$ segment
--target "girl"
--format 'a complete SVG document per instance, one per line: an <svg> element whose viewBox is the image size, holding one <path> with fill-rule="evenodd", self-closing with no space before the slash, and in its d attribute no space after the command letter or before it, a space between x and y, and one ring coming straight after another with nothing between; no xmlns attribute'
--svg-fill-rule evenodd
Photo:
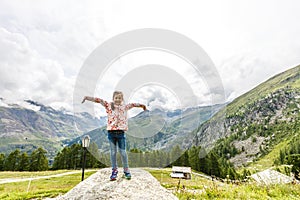
<svg viewBox="0 0 300 200"><path fill-rule="evenodd" d="M131 175L129 170L127 153L126 152L126 140L125 133L128 129L127 111L134 107L140 107L146 110L146 106L142 104L137 103L123 104L123 93L119 91L115 91L113 94L113 102L109 103L103 99L85 96L82 102L83 104L87 100L92 102L99 103L105 107L108 117L107 127L108 133L108 138L110 146L110 155L112 167L112 173L109 180L116 180L118 172L117 167L116 152L117 154L117 144L121 155L125 178L131 179Z"/></svg>

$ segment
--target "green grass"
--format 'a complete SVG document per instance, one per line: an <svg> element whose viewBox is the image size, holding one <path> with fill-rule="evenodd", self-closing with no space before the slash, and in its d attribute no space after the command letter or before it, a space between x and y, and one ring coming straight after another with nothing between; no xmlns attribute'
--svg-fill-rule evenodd
<svg viewBox="0 0 300 200"><path fill-rule="evenodd" d="M276 75L265 81L257 86L251 90L242 95L237 98L226 107L227 108L222 109L222 111L217 113L215 117L222 117L225 113L227 116L232 115L233 115L240 112L241 109L245 107L245 105L248 105L265 96L277 90L284 88L288 86L292 88L290 89L296 90L294 89L299 90L300 88L300 80L296 78L295 77L299 73L300 65L286 71ZM291 81L287 81L287 79L293 77L294 77Z"/></svg>
<svg viewBox="0 0 300 200"><path fill-rule="evenodd" d="M239 185L233 184L222 183L217 181L212 181L198 176L192 175L192 180L180 180L180 185L178 184L180 179L174 179L169 176L171 169L163 169L157 170L147 169L161 184L161 185L170 190L180 199L246 199L285 199L300 199L300 185L295 185L287 184L266 186L258 185L254 182L248 183L243 183Z"/></svg>
<svg viewBox="0 0 300 200"><path fill-rule="evenodd" d="M19 182L13 183L0 184L0 199L6 200L21 199L41 199L47 197L55 197L63 194L67 192L75 186L81 181L81 173L77 173L75 174L67 175L59 177L49 178L36 180ZM17 172L14 178L25 177L29 176L28 172ZM85 179L91 175L97 171L85 172ZM35 177L40 176L42 172L29 172ZM52 172L46 172L47 175L53 175ZM8 176L12 176L10 172L8 172ZM66 172L60 170L59 173ZM53 171L53 173L57 174L57 171ZM4 171L2 175L5 173Z"/></svg>
<svg viewBox="0 0 300 200"><path fill-rule="evenodd" d="M177 192L176 194L179 199L243 199L247 200L250 199L276 199L280 200L285 199L299 199L300 197L299 189L300 189L299 185L281 185L263 186L259 186L254 184L234 185L231 184L223 186L219 186L217 185L212 185L206 188L202 193L186 192Z"/></svg>
<svg viewBox="0 0 300 200"><path fill-rule="evenodd" d="M176 189L179 181L179 179L174 179L170 177L170 173L172 172L171 168L168 168L164 169L157 169L159 170L153 169L145 169L148 171L158 180L159 180L162 186L169 189ZM187 180L181 179L180 181L180 185L184 185L186 187L197 189L203 189L203 185L198 185L199 181L201 180L202 183L205 183L210 182L206 179L204 179L194 175L192 180Z"/></svg>
<svg viewBox="0 0 300 200"><path fill-rule="evenodd" d="M11 178L31 178L41 176L47 176L51 175L60 174L62 173L74 171L75 170L57 170L53 171L47 171L31 172L25 171L27 172L21 172L5 171L0 172L0 179Z"/></svg>

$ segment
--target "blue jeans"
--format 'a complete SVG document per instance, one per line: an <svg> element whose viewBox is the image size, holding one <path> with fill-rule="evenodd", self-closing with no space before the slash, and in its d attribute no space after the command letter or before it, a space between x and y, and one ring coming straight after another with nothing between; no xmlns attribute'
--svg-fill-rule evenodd
<svg viewBox="0 0 300 200"><path fill-rule="evenodd" d="M126 151L126 137L124 131L108 131L108 138L110 146L110 157L111 161L112 169L117 169L117 160L116 156L117 152L117 145L121 156L121 158L124 170L126 170L127 171L129 166L128 165L128 159Z"/></svg>

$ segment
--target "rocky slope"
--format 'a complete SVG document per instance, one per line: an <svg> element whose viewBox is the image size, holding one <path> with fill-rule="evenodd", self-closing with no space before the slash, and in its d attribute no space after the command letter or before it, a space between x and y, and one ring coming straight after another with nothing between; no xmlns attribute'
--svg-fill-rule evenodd
<svg viewBox="0 0 300 200"><path fill-rule="evenodd" d="M271 78L245 94L236 99L209 120L197 128L193 133L196 136L192 144L204 146L209 149L215 145L219 146L218 151L234 162L235 166L240 166L249 163L270 151L274 145L285 139L291 139L298 136L299 132L300 114L300 66L298 66Z"/></svg>

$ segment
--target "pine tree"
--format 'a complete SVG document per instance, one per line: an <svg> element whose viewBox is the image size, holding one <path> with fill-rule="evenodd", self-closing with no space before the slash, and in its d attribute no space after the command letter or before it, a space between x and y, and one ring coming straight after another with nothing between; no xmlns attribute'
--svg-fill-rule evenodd
<svg viewBox="0 0 300 200"><path fill-rule="evenodd" d="M171 161L174 163L172 164L176 166L180 166L181 162L180 164L180 159L179 159L182 153L182 151L179 145L177 145L172 148L170 158L171 156Z"/></svg>
<svg viewBox="0 0 300 200"><path fill-rule="evenodd" d="M138 155L139 157L139 166L141 167L145 167L146 166L145 163L145 153L141 151Z"/></svg>
<svg viewBox="0 0 300 200"><path fill-rule="evenodd" d="M182 155L180 158L180 165L183 166L189 166L189 160L188 151L186 150Z"/></svg>
<svg viewBox="0 0 300 200"><path fill-rule="evenodd" d="M0 156L0 171L4 171L5 157L5 155L1 153Z"/></svg>
<svg viewBox="0 0 300 200"><path fill-rule="evenodd" d="M207 153L204 148L198 147L201 148L197 151L199 151L199 171L209 174L209 161L207 157Z"/></svg>
<svg viewBox="0 0 300 200"><path fill-rule="evenodd" d="M88 149L86 161L88 162L86 164L87 168L94 168L99 167L99 164L98 160L100 160L100 156L98 151L98 147L96 143L94 142L92 142L89 147Z"/></svg>
<svg viewBox="0 0 300 200"><path fill-rule="evenodd" d="M235 168L230 167L228 168L227 169L227 174L228 174L230 179L232 180L236 180L237 178L237 174L234 169Z"/></svg>
<svg viewBox="0 0 300 200"><path fill-rule="evenodd" d="M200 160L199 159L199 151L197 147L194 146L189 150L188 155L189 159L189 163L192 169L197 170L201 169L199 167Z"/></svg>
<svg viewBox="0 0 300 200"><path fill-rule="evenodd" d="M39 149L34 150L31 154L30 159L30 163L29 170L32 171L43 171L48 170L48 161L46 155L47 151L45 150L41 147L37 148Z"/></svg>
<svg viewBox="0 0 300 200"><path fill-rule="evenodd" d="M216 175L214 176L220 177L220 172L221 170L219 164L217 155L213 152L211 152L209 157L210 161L210 167L211 175Z"/></svg>
<svg viewBox="0 0 300 200"><path fill-rule="evenodd" d="M81 150L82 148L80 144L73 144L71 147L69 152L67 151L64 152L68 152L71 158L69 167L71 168L69 169L76 169L81 168Z"/></svg>
<svg viewBox="0 0 300 200"><path fill-rule="evenodd" d="M151 167L156 167L155 163L156 159L154 151L150 152L149 153L148 166Z"/></svg>
<svg viewBox="0 0 300 200"><path fill-rule="evenodd" d="M286 155L285 151L281 150L280 149L280 154L279 158L280 164L284 164L285 163L285 159Z"/></svg>
<svg viewBox="0 0 300 200"><path fill-rule="evenodd" d="M143 156L144 158L144 162L145 166L144 164L145 167L150 167L150 162L151 164L150 159L150 152L146 151L148 152L145 152Z"/></svg>
<svg viewBox="0 0 300 200"><path fill-rule="evenodd" d="M17 171L19 167L20 150L18 149L14 150L16 151L11 152L8 156L5 161L4 169L8 171Z"/></svg>
<svg viewBox="0 0 300 200"><path fill-rule="evenodd" d="M300 154L291 154L293 155L289 155L288 158L288 164L294 165L293 166L291 170L291 173L292 171L295 175L295 179L296 177L299 181L300 179Z"/></svg>
<svg viewBox="0 0 300 200"><path fill-rule="evenodd" d="M61 166L62 155L61 152L58 152L54 159L54 160L53 164L52 169L57 170L58 169L62 169Z"/></svg>
<svg viewBox="0 0 300 200"><path fill-rule="evenodd" d="M62 151L60 157L61 155L60 160L60 164L59 162L60 169L71 169L72 167L70 161L69 163L70 157L70 147L65 147Z"/></svg>
<svg viewBox="0 0 300 200"><path fill-rule="evenodd" d="M29 157L26 152L25 152L21 154L20 159L19 165L18 167L18 171L28 171L29 169Z"/></svg>
<svg viewBox="0 0 300 200"><path fill-rule="evenodd" d="M139 152L139 150L135 148L133 149L131 149L128 153L128 157L129 163L131 167L136 167L138 166L140 162L139 161L140 157L138 156Z"/></svg>
<svg viewBox="0 0 300 200"><path fill-rule="evenodd" d="M250 171L244 168L242 174L242 179L246 179L251 175Z"/></svg>
<svg viewBox="0 0 300 200"><path fill-rule="evenodd" d="M171 164L170 155L170 154L166 152L165 154L166 158L164 164L165 167L171 167L170 162Z"/></svg>
<svg viewBox="0 0 300 200"><path fill-rule="evenodd" d="M160 159L159 151L157 150L155 150L153 151L154 155L154 164L153 162L154 166L155 167L159 167Z"/></svg>
<svg viewBox="0 0 300 200"><path fill-rule="evenodd" d="M158 162L159 160L158 167L160 167L161 168L166 166L165 162L166 160L166 156L167 154L163 151L158 151Z"/></svg>

